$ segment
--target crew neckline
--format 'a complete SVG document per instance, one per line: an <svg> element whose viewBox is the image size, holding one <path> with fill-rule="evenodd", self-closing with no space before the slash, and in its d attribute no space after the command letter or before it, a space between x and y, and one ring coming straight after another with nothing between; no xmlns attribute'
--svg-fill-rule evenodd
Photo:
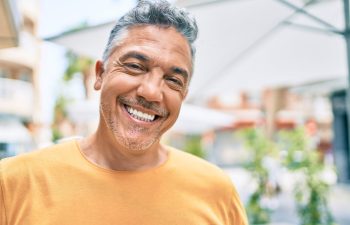
<svg viewBox="0 0 350 225"><path fill-rule="evenodd" d="M141 174L159 171L160 170L166 167L171 162L173 154L173 150L171 147L164 145L165 149L167 152L168 157L167 158L163 163L155 167L150 168L145 170L134 171L122 170L115 170L107 168L102 167L90 161L82 151L82 150L79 144L78 140L74 140L74 143L76 147L76 149L79 153L79 154L82 158L89 166L102 172L113 174Z"/></svg>

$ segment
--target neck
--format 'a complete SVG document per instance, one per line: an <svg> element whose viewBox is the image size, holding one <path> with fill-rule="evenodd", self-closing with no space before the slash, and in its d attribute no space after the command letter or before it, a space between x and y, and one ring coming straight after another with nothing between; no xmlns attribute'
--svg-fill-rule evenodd
<svg viewBox="0 0 350 225"><path fill-rule="evenodd" d="M98 129L95 134L81 140L79 144L82 152L87 158L91 162L103 168L115 170L120 171L140 171L150 169L158 166L164 163L168 159L168 154L164 147L158 142L152 145L149 149L141 150L135 150L126 148L120 144L114 139L108 138L111 135L105 134Z"/></svg>

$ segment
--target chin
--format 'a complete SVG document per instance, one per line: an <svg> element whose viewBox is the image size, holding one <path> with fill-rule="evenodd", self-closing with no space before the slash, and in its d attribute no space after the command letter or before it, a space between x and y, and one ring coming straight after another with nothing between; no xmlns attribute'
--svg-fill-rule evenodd
<svg viewBox="0 0 350 225"><path fill-rule="evenodd" d="M145 151L149 149L156 144L159 143L159 138L148 138L144 140L145 139L134 137L136 138L126 137L122 137L116 134L115 137L116 135L117 142L121 143L124 147L130 151L141 152Z"/></svg>

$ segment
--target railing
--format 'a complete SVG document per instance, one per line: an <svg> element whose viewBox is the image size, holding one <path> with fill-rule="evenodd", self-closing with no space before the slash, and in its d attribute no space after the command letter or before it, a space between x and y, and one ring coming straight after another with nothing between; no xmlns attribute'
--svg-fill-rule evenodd
<svg viewBox="0 0 350 225"><path fill-rule="evenodd" d="M34 103L33 105L34 97L34 93L33 86L31 83L19 80L10 79L4 78L0 78L0 114L10 114L23 117L28 117L32 116L34 109Z"/></svg>

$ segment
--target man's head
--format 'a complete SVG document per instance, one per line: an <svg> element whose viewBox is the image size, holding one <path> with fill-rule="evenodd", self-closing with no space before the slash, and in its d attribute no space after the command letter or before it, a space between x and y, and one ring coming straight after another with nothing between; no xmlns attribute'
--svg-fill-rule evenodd
<svg viewBox="0 0 350 225"><path fill-rule="evenodd" d="M120 41L124 38L128 29L134 26L147 25L153 25L161 27L173 27L186 38L191 49L192 63L193 63L195 54L195 50L194 41L196 40L198 31L197 25L195 19L189 15L189 13L182 9L173 6L164 0L148 1L150 0L143 0L138 3L138 5L122 17L120 18L112 30L110 34L108 42L103 54L103 61L107 62L108 58L111 54Z"/></svg>
<svg viewBox="0 0 350 225"><path fill-rule="evenodd" d="M96 81L94 86L96 90L101 90L100 117L99 129L106 141L111 141L124 149L135 152L141 152L156 146L162 134L168 130L176 121L183 101L187 93L189 83L193 69L193 60L194 50L193 43L197 35L197 27L195 21L184 11L170 5L166 1L146 2L142 1L119 21L112 31L104 56L103 61L96 62Z"/></svg>

